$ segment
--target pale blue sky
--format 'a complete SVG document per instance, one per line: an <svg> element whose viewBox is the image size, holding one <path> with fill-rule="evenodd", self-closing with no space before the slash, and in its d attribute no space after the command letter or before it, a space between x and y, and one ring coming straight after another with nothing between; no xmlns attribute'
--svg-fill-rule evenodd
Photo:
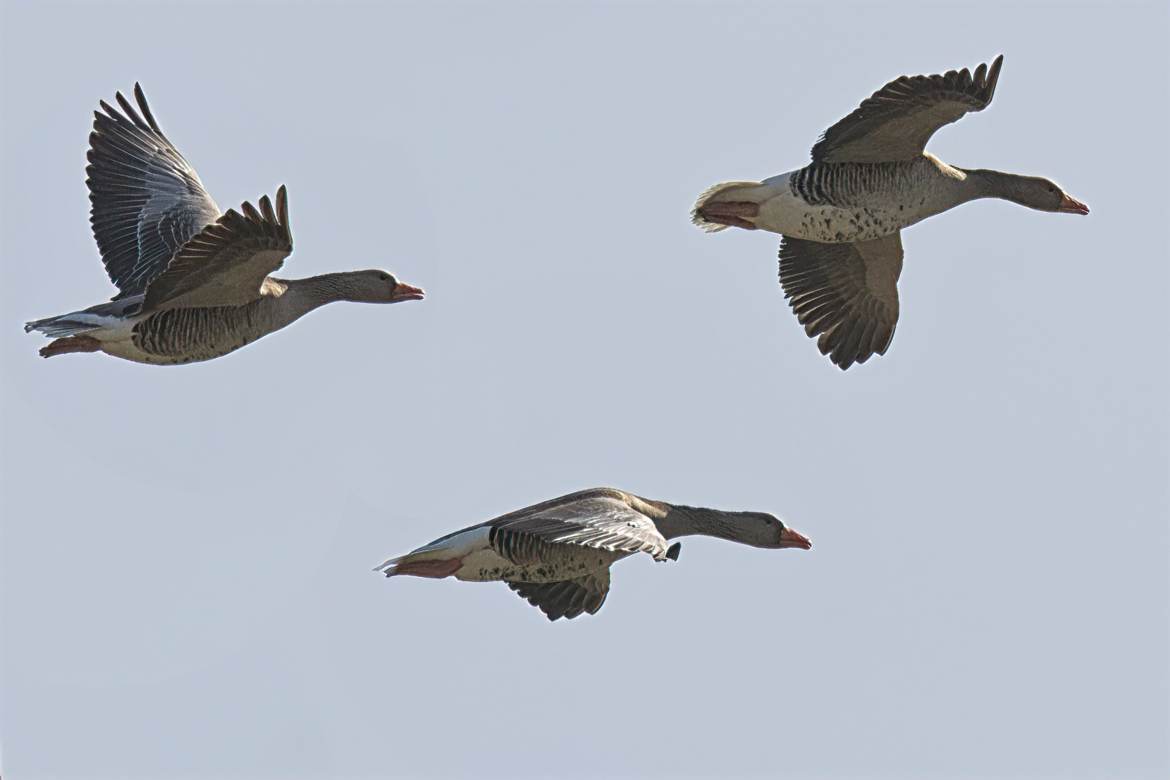
<svg viewBox="0 0 1170 780"><path fill-rule="evenodd" d="M1 726L4 778L714 777L1166 777L1168 760L1168 471L1167 10L1164 3L375 5L58 4L5 1L0 29L3 188L0 192L3 525ZM287 184L296 249L287 276L380 265L428 291L427 302L390 307L336 305L220 361L179 368L144 367L93 354L42 360L21 322L100 302L112 294L90 234L83 167L92 109L140 79L162 125L224 209ZM930 149L950 163L1050 176L1093 209L1089 218L1042 214L997 201L975 202L906 231L901 320L889 354L842 374L802 334L776 285L776 236L738 231L708 237L687 223L694 196L715 181L768 176L803 165L817 134L891 77L979 64L1005 53L995 103L938 134ZM678 565L621 562L610 598L598 616L553 624L502 586L377 577L370 567L446 532L564 492L604 483L675 502L776 512L815 541L813 552L754 550L714 540L690 540Z"/></svg>

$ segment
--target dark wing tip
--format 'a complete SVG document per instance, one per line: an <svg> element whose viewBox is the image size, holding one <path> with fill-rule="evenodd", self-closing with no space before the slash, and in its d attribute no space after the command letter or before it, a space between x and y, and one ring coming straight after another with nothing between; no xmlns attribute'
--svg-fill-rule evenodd
<svg viewBox="0 0 1170 780"><path fill-rule="evenodd" d="M118 103L122 109L124 114L139 128L146 129L148 126L131 104L119 90L115 96Z"/></svg>
<svg viewBox="0 0 1170 780"><path fill-rule="evenodd" d="M986 63L982 63L977 67L971 80L975 84L977 88L982 88L984 85L987 69ZM965 68L963 72L967 72Z"/></svg>
<svg viewBox="0 0 1170 780"><path fill-rule="evenodd" d="M287 228L289 223L288 216L287 191L286 187L283 183L278 189L276 196L277 200L276 205L278 220L281 226Z"/></svg>
<svg viewBox="0 0 1170 780"><path fill-rule="evenodd" d="M987 74L985 91L986 89L986 94L985 101L989 104L994 94L1004 58L1003 54L999 54L993 62Z"/></svg>
<svg viewBox="0 0 1170 780"><path fill-rule="evenodd" d="M274 224L278 224L277 218L272 206L270 198L266 195L261 197L259 203L261 211L263 215L263 219Z"/></svg>
<svg viewBox="0 0 1170 780"><path fill-rule="evenodd" d="M136 80L134 87L134 93L136 101L150 128L160 136L166 138L160 127L152 114L143 90L140 85Z"/></svg>

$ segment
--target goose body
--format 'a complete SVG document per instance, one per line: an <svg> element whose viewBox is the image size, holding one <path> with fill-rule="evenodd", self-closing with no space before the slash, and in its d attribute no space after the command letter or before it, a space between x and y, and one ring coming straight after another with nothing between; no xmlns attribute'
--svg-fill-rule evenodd
<svg viewBox="0 0 1170 780"><path fill-rule="evenodd" d="M888 235L949 209L967 199L963 184L967 175L926 153L917 159L895 163L815 164L766 179L758 183L719 185L719 196L758 204L748 229L762 229L787 236L825 243L845 243L871 240Z"/></svg>
<svg viewBox="0 0 1170 780"><path fill-rule="evenodd" d="M678 559L680 544L669 545L668 539L691 534L710 535L759 547L811 549L808 539L768 513L732 512L681 506L643 498L612 488L596 488L573 493L516 511L442 537L405 555L387 560L374 569L388 576L405 575L479 582L502 581L552 619L597 613L609 592L610 565L623 558L643 552L658 561Z"/></svg>
<svg viewBox="0 0 1170 780"><path fill-rule="evenodd" d="M386 303L422 299L423 292L380 270L343 272L295 280L271 277L292 251L286 188L279 187L274 203L267 197L221 214L188 162L163 134L139 86L134 86L138 111L118 92L119 110L102 101L94 121L88 167L92 226L108 275L121 291L112 301L74 312L27 323L25 328L56 339L40 351L44 357L77 352L99 352L145 364L176 364L218 358L286 326L320 306L336 301Z"/></svg>
<svg viewBox="0 0 1170 780"><path fill-rule="evenodd" d="M900 230L976 198L997 197L1044 211L1087 214L1089 209L1048 180L988 170L969 170L947 164L925 150L925 144L937 129L991 103L1003 60L1001 55L990 66L980 65L973 74L966 69L933 76L902 77L886 85L845 118L829 128L813 148L811 165L758 182L728 182L711 187L699 197L691 216L696 225L710 233L732 227L781 233L780 278L786 297L809 336L817 337L820 350L842 369L886 351L892 340L899 312L897 288L903 257Z"/></svg>

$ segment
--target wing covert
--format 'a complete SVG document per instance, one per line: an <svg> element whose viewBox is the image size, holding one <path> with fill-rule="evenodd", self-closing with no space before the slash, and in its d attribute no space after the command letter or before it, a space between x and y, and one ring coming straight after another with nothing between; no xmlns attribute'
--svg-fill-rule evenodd
<svg viewBox="0 0 1170 780"><path fill-rule="evenodd" d="M587 496L573 501L544 508L534 513L494 522L496 528L533 535L546 542L578 545L616 552L636 553L645 552L660 560L664 558L668 548L667 542L652 520L621 501L608 496Z"/></svg>
<svg viewBox="0 0 1170 780"><path fill-rule="evenodd" d="M875 162L911 159L921 154L930 138L938 129L957 120L969 112L983 110L993 98L1003 59L1000 54L989 67L985 64L978 65L973 75L967 68L938 75L902 76L887 84L861 103L859 107L825 131L812 150L812 160L827 162Z"/></svg>
<svg viewBox="0 0 1170 780"><path fill-rule="evenodd" d="M262 286L268 275L279 268L292 250L292 240L288 217L286 188L282 185L277 191L275 211L267 195L259 199L259 210L246 201L241 207L241 213L231 209L184 244L165 270L153 280L146 290L143 309L244 305L259 298Z"/></svg>

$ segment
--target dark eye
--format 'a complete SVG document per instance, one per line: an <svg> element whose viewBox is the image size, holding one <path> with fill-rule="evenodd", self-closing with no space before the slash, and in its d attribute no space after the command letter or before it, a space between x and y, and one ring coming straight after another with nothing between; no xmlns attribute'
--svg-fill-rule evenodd
<svg viewBox="0 0 1170 780"><path fill-rule="evenodd" d="M387 281L390 278L388 274L384 273L380 273L379 275L379 279L383 281Z"/></svg>

